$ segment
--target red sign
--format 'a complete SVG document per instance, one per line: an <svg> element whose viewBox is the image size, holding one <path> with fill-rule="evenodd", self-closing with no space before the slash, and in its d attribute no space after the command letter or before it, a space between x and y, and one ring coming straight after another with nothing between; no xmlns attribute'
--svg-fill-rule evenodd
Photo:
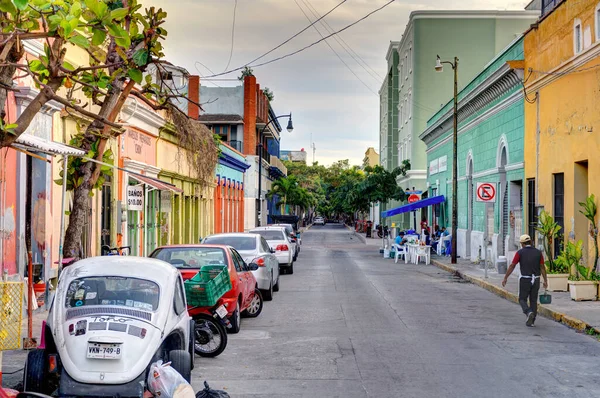
<svg viewBox="0 0 600 398"><path fill-rule="evenodd" d="M494 184L490 183L477 183L477 201L482 202L494 202L496 194L496 188Z"/></svg>
<svg viewBox="0 0 600 398"><path fill-rule="evenodd" d="M413 194L411 194L408 198L408 203L411 204L416 202L420 200L420 199L419 195Z"/></svg>

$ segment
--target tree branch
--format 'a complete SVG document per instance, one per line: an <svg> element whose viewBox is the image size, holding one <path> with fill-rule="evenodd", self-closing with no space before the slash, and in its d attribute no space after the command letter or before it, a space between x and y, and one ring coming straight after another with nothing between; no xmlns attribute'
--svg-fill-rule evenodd
<svg viewBox="0 0 600 398"><path fill-rule="evenodd" d="M74 110L83 115L98 121L110 127L121 129L123 126L120 124L111 121L105 118L97 116L98 114L85 110L84 108L76 105L57 95L53 93L50 95L50 99L60 103L66 107L70 108Z"/></svg>

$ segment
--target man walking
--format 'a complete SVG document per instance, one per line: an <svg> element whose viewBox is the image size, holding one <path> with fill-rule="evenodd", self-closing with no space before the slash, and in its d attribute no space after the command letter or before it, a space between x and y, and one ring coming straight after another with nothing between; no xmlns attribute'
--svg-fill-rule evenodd
<svg viewBox="0 0 600 398"><path fill-rule="evenodd" d="M527 316L526 324L529 328L533 326L537 315L537 305L540 282L540 276L543 276L544 280L543 287L547 288L548 284L546 271L542 252L532 246L532 241L530 235L521 235L520 242L522 247L515 255L502 283L503 288L506 285L508 278L514 270L518 262L520 265L519 290L519 302L525 315Z"/></svg>

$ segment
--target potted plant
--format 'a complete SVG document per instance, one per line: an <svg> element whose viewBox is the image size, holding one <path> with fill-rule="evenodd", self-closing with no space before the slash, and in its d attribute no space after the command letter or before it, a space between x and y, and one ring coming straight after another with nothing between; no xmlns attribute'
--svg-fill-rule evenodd
<svg viewBox="0 0 600 398"><path fill-rule="evenodd" d="M568 287L569 269L564 257L560 257L554 260L553 249L553 243L559 235L561 228L554 220L552 216L547 211L542 211L539 217L537 230L543 237L543 246L546 258L545 264L548 276L548 290L553 291L567 291Z"/></svg>
<svg viewBox="0 0 600 398"><path fill-rule="evenodd" d="M569 278L569 289L572 300L578 301L591 300L595 300L598 294L597 279L593 266L587 267L581 264L581 260L583 256L583 242L580 240L575 243L569 241L561 254L566 262L567 266L574 271Z"/></svg>
<svg viewBox="0 0 600 398"><path fill-rule="evenodd" d="M595 251L594 260L590 268L595 271L598 271L599 248L598 243L598 228L596 222L597 207L594 193L587 198L585 202L578 202L581 207L580 213L584 215L590 222L590 227L589 234L593 241Z"/></svg>

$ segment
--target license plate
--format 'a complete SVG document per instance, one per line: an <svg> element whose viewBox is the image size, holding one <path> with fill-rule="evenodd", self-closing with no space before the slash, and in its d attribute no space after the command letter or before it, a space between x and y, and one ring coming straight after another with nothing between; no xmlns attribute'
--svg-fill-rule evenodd
<svg viewBox="0 0 600 398"><path fill-rule="evenodd" d="M96 359L120 359L122 355L122 348L120 344L114 344L92 343L88 343L87 358Z"/></svg>
<svg viewBox="0 0 600 398"><path fill-rule="evenodd" d="M216 310L217 315L221 318L225 318L226 317L228 313L227 310L224 305L220 305Z"/></svg>

